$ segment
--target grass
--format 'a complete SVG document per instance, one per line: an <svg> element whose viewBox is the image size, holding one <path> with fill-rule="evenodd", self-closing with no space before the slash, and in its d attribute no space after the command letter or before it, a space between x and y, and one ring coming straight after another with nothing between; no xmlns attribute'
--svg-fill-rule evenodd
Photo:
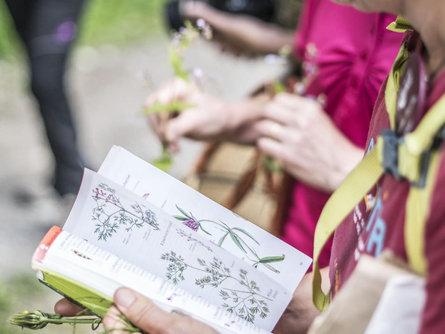
<svg viewBox="0 0 445 334"><path fill-rule="evenodd" d="M47 312L52 313L54 304L61 297L53 291L39 283L32 271L24 273L17 273L9 278L0 279L0 334L31 334L35 333L56 334L73 334L73 327L69 325L50 325L39 331L35 331L28 329L23 329L9 324L9 319L12 314L23 312L25 310L31 311L37 309ZM77 334L82 334L93 333L89 325L77 325L75 332Z"/></svg>
<svg viewBox="0 0 445 334"><path fill-rule="evenodd" d="M125 45L142 41L157 34L164 29L162 7L167 0L90 0L86 4L82 21L78 44L97 46L102 44ZM12 59L20 53L20 48L14 28L6 6L3 1L0 1L0 58Z"/></svg>

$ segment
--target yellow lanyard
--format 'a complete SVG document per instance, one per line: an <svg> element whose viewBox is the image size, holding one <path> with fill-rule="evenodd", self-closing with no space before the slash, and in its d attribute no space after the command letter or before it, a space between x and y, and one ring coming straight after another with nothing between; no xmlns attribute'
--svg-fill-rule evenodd
<svg viewBox="0 0 445 334"><path fill-rule="evenodd" d="M348 176L339 188L335 191L326 204L320 216L315 233L314 240L313 302L320 311L324 310L329 304L329 295L324 294L321 288L321 278L318 260L323 247L333 233L348 215L378 181L384 172L384 154L387 143L384 136L379 136L375 147L366 155L362 161ZM411 186L406 205L405 238L405 243L409 262L413 269L420 274L425 274L426 268L425 263L423 238L425 222L429 213L429 203L439 163L441 159L441 153L434 151L429 157L429 165L425 171L426 179L422 187ZM422 173L420 167L425 157L425 152L430 152L435 136L445 122L445 96L443 96L428 112L414 131L404 136L402 141L397 143L396 149L398 154L398 169L403 177L415 184L421 184ZM389 78L385 94L385 99L392 128L394 125L394 120L398 81L408 51L402 47Z"/></svg>

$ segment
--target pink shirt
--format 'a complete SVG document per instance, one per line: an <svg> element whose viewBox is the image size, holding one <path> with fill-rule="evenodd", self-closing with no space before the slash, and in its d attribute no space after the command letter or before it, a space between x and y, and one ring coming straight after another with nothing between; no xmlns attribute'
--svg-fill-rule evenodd
<svg viewBox="0 0 445 334"><path fill-rule="evenodd" d="M361 147L365 146L372 110L380 87L390 69L402 41L401 35L386 30L386 26L396 18L394 16L378 13L362 13L350 7L337 5L329 0L306 0L296 37L296 51L298 58L303 60L305 80L307 84L305 95L317 97L323 94L326 101L324 108L336 125L352 142ZM291 195L291 202L283 228L283 240L312 257L313 253L313 238L316 224L322 209L330 194L320 191L296 180ZM320 267L329 265L331 244L328 244L320 258Z"/></svg>

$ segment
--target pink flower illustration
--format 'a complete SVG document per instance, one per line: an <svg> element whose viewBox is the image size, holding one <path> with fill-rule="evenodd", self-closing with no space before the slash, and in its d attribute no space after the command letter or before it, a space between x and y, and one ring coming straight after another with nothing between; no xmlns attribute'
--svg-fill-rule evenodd
<svg viewBox="0 0 445 334"><path fill-rule="evenodd" d="M197 232L199 228L199 224L194 220L190 218L183 221L183 224L191 229L196 232Z"/></svg>

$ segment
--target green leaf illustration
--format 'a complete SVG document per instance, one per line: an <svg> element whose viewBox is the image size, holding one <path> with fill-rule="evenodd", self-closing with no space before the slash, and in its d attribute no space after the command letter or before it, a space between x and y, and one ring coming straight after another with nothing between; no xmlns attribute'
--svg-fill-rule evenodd
<svg viewBox="0 0 445 334"><path fill-rule="evenodd" d="M205 229L203 228L202 224L198 221L199 226L202 231L208 235L213 235Z"/></svg>
<svg viewBox="0 0 445 334"><path fill-rule="evenodd" d="M275 273L279 274L280 272L280 271L276 269L267 263L262 263L262 265L263 265L267 268Z"/></svg>
<svg viewBox="0 0 445 334"><path fill-rule="evenodd" d="M192 219L192 217L188 214L181 208L176 204L175 203L176 208L186 217L189 219Z"/></svg>
<svg viewBox="0 0 445 334"><path fill-rule="evenodd" d="M259 263L266 264L264 263L269 263L280 262L284 260L285 259L285 255L284 254L281 256L273 256L261 258L259 261Z"/></svg>
<svg viewBox="0 0 445 334"><path fill-rule="evenodd" d="M230 231L229 232L229 233L234 243L245 253L247 253L243 246L239 240L239 237L235 234Z"/></svg>
<svg viewBox="0 0 445 334"><path fill-rule="evenodd" d="M228 231L227 233L226 233L222 236L218 242L218 246L221 246L229 233Z"/></svg>
<svg viewBox="0 0 445 334"><path fill-rule="evenodd" d="M235 230L240 232L244 234L250 238L257 244L259 245L259 242L251 236L248 232L243 229L238 227L236 227L232 228L232 231Z"/></svg>

